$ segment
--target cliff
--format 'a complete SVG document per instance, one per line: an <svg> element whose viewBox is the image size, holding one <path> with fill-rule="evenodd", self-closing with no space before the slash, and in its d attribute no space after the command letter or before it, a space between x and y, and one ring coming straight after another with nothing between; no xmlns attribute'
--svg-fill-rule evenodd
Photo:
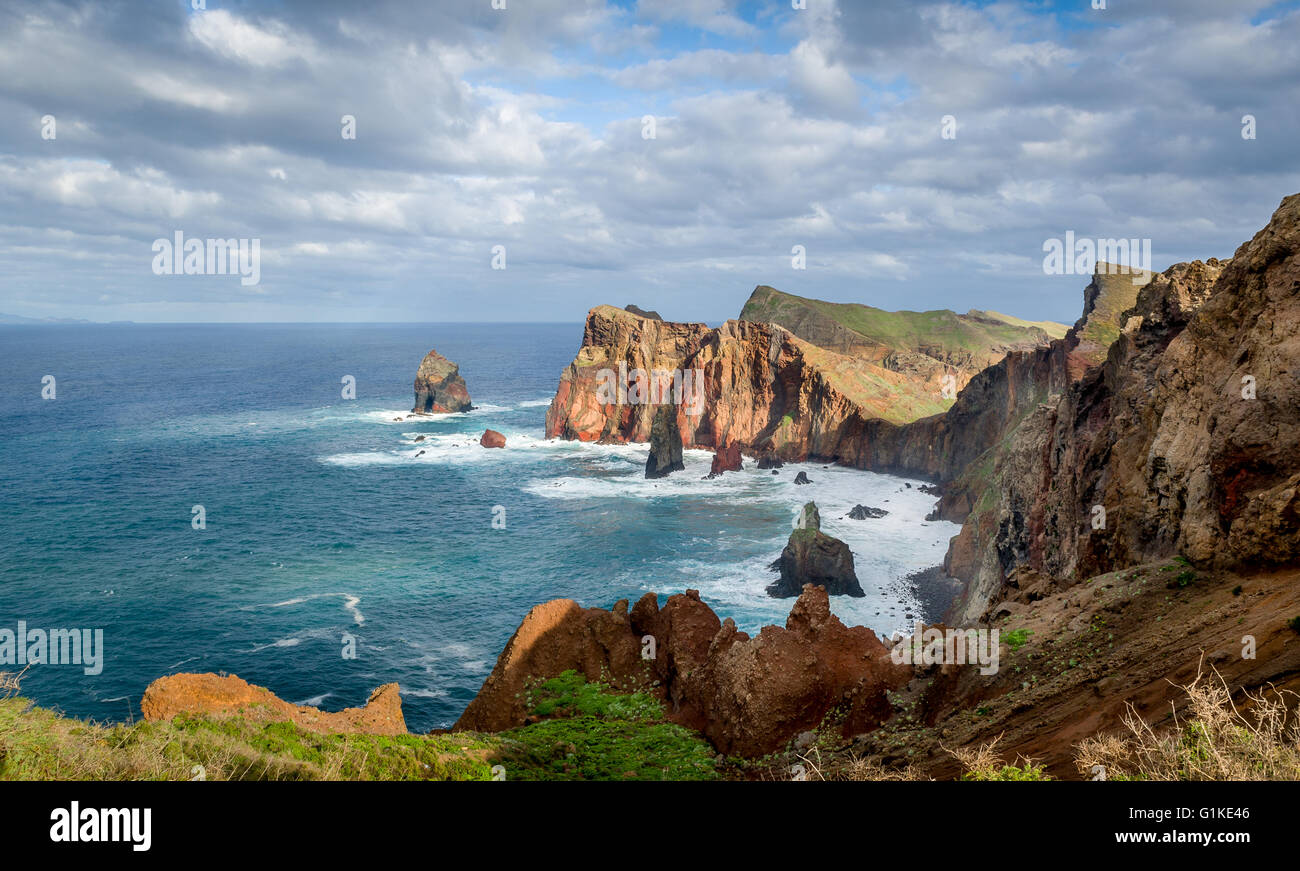
<svg viewBox="0 0 1300 871"><path fill-rule="evenodd" d="M580 351L563 374L547 415L546 436L602 442L648 441L655 404L632 398L638 373L660 400L677 404L678 425L686 447L716 448L734 444L751 455L774 455L784 460L831 459L866 468L897 468L929 475L937 464L925 433L894 432L902 424L940 414L952 404L951 396L985 366L1011 352L1047 346L1048 334L1035 325L1019 326L995 318L940 312L884 312L864 306L837 306L824 314L816 303L760 286L747 304L741 318L711 329L707 325L663 322L609 306L598 306L589 312ZM769 314L787 317L794 328L759 319ZM607 385L617 383L617 396Z"/></svg>
<svg viewBox="0 0 1300 871"><path fill-rule="evenodd" d="M1225 263L1213 260L1173 266L1143 288L1104 360L1053 402L1036 409L988 461L990 476L982 505L950 552L950 562L972 582L957 616L970 621L999 596L1008 577L1021 568L1041 573L1064 585L1128 565L1181 555L1197 566L1226 570L1292 565L1300 558L1300 381L1296 380L1300 351L1300 194L1285 198L1267 226Z"/></svg>

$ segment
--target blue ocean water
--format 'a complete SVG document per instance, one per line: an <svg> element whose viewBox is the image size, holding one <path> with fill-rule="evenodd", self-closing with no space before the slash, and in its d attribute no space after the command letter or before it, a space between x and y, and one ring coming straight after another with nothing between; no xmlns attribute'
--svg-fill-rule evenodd
<svg viewBox="0 0 1300 871"><path fill-rule="evenodd" d="M596 446L542 439L546 406L581 340L581 325L157 325L0 326L0 434L0 628L101 628L106 652L100 675L69 665L37 664L23 677L23 695L76 716L108 720L139 718L139 698L151 679L176 671L232 672L289 700L334 709L361 704L380 683L400 683L408 725L415 731L451 725L477 691L507 639L532 605L561 596L591 607L696 587L710 605L748 631L784 619L792 602L766 598L767 564L779 554L799 505L815 498L828 531L850 542L867 598L833 600L841 618L885 632L905 626L916 603L898 582L907 573L939 563L956 524L923 521L934 501L898 478L808 464L771 473L750 469L707 482L710 454L687 451L687 470L657 482L643 479L646 446ZM430 347L459 363L477 410L409 421L414 371ZM865 522L841 518L857 502L889 509L889 517ZM485 450L476 443L485 426L508 436L505 450ZM42 399L42 378L54 375L56 398ZM191 528L194 505L204 506L206 529ZM341 398L346 375L356 378L356 400ZM356 659L342 657L345 633L356 639ZM802 467L814 484L796 487L791 480Z"/></svg>

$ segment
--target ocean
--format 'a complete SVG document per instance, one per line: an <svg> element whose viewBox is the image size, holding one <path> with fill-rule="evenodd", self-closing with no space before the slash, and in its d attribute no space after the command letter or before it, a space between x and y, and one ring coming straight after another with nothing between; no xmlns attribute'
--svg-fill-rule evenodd
<svg viewBox="0 0 1300 871"><path fill-rule="evenodd" d="M399 683L409 729L450 727L476 692L529 607L559 596L601 608L654 591L662 596L690 588L745 631L784 621L793 600L772 600L763 592L801 504L817 501L826 531L850 543L866 599L832 598L839 617L886 633L909 626L919 607L903 577L939 563L958 524L924 521L935 500L900 478L810 463L770 472L753 468L706 481L711 454L687 450L685 471L653 482L643 479L647 445L601 446L543 439L544 415L559 378L581 343L581 324L125 325L0 326L0 426L4 446L0 474L0 629L103 629L104 653L98 675L74 665L34 664L22 678L22 695L71 715L107 721L138 720L140 695L153 678L178 671L233 673L290 701L334 710L362 704L381 683ZM407 421L416 367L431 347L458 363L476 408L470 412ZM843 518L856 503L887 509L889 516L862 522ZM505 450L481 449L477 440L487 426L507 435ZM343 399L344 376L355 378L356 399ZM48 376L53 376L54 399L42 399ZM201 506L205 529L194 529L195 506ZM355 659L343 656L346 638L354 639ZM792 484L801 469L812 484Z"/></svg>

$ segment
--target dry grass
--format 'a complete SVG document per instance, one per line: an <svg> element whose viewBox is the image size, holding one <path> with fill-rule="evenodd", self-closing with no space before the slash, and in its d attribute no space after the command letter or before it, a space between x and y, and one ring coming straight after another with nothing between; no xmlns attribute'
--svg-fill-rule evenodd
<svg viewBox="0 0 1300 871"><path fill-rule="evenodd" d="M961 780L972 781L1047 781L1052 779L1041 766L1036 765L1031 758L1019 756L1010 764L1006 763L996 749L1002 735L990 741L972 748L967 747L952 749L946 747L942 748L956 759L963 769Z"/></svg>
<svg viewBox="0 0 1300 871"><path fill-rule="evenodd" d="M797 769L803 776L793 778L811 781L927 781L931 779L911 766L900 769L886 767L876 760L853 755L847 759L837 758L832 762L824 761L818 748L814 747L798 756Z"/></svg>
<svg viewBox="0 0 1300 871"><path fill-rule="evenodd" d="M1300 718L1296 711L1297 693L1269 688L1253 692L1245 691L1242 706L1238 708L1226 683L1216 670L1210 676L1201 671L1191 684L1184 686L1189 708L1182 718L1174 712L1174 725L1156 732L1130 705L1123 719L1127 733L1089 738L1077 744L1075 762L1080 772L1098 779L1103 770L1108 780L1215 781L1300 780Z"/></svg>
<svg viewBox="0 0 1300 871"><path fill-rule="evenodd" d="M171 721L127 724L101 724L64 717L11 694L0 698L0 780L116 781L121 780L280 780L335 779L397 780L490 779L490 769L484 758L488 743L473 736L314 734L287 722L262 722L258 717L178 717Z"/></svg>

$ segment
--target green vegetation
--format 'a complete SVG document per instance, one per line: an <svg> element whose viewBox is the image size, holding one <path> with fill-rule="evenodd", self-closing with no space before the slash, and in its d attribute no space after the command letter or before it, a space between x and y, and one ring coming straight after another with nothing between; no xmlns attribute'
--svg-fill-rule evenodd
<svg viewBox="0 0 1300 871"><path fill-rule="evenodd" d="M854 333L861 345L879 344L898 351L929 353L938 346L948 352L959 351L984 355L994 346L1044 339L1055 333L1064 334L1065 325L1053 324L1050 334L1043 325L989 312L974 312L964 315L948 310L892 312L856 303L834 303L800 297L768 287L760 287L753 293L740 314L740 320L779 323L807 341L830 348L856 337L837 334L836 328Z"/></svg>
<svg viewBox="0 0 1300 871"><path fill-rule="evenodd" d="M962 777L962 781L1048 781L1052 780L1043 767L1027 763L1022 766L1010 765L967 771Z"/></svg>
<svg viewBox="0 0 1300 871"><path fill-rule="evenodd" d="M719 778L713 748L697 733L666 721L662 702L647 693L618 694L571 671L535 687L528 695L530 713L542 721L492 736L469 732L431 735L318 734L288 722L266 722L262 716L179 716L170 721L101 725L64 717L19 698L0 699L0 780L492 780L495 766L503 766L506 780L701 780Z"/></svg>
<svg viewBox="0 0 1300 871"><path fill-rule="evenodd" d="M63 717L19 698L0 699L0 780L334 780L489 780L492 772L485 758L494 740L473 734L388 736L314 733L287 722L262 723L239 717L178 717L169 722L100 725Z"/></svg>
<svg viewBox="0 0 1300 871"><path fill-rule="evenodd" d="M533 715L545 718L583 716L644 722L662 720L662 704L647 693L616 694L608 691L606 686L597 682L589 682L576 671L568 670L556 678L546 681L528 692L528 705Z"/></svg>
<svg viewBox="0 0 1300 871"><path fill-rule="evenodd" d="M527 695L533 716L558 717L499 734L501 744L491 760L505 768L507 780L708 780L719 778L713 750L699 734L665 720L662 703L645 693L621 695L610 692L606 685L587 681L574 671L567 671L558 677L543 683Z"/></svg>
<svg viewBox="0 0 1300 871"><path fill-rule="evenodd" d="M1030 321L991 310L973 310L967 313L971 316L990 318L1002 321L1006 323L1026 329L1035 328L1041 329L1053 339L1059 339L1064 337L1068 331L1068 327L1064 324L1051 321Z"/></svg>
<svg viewBox="0 0 1300 871"><path fill-rule="evenodd" d="M1006 642L1013 652L1018 651L1020 647L1027 643L1029 636L1033 634L1032 630L1021 628L1005 633L1002 637Z"/></svg>

